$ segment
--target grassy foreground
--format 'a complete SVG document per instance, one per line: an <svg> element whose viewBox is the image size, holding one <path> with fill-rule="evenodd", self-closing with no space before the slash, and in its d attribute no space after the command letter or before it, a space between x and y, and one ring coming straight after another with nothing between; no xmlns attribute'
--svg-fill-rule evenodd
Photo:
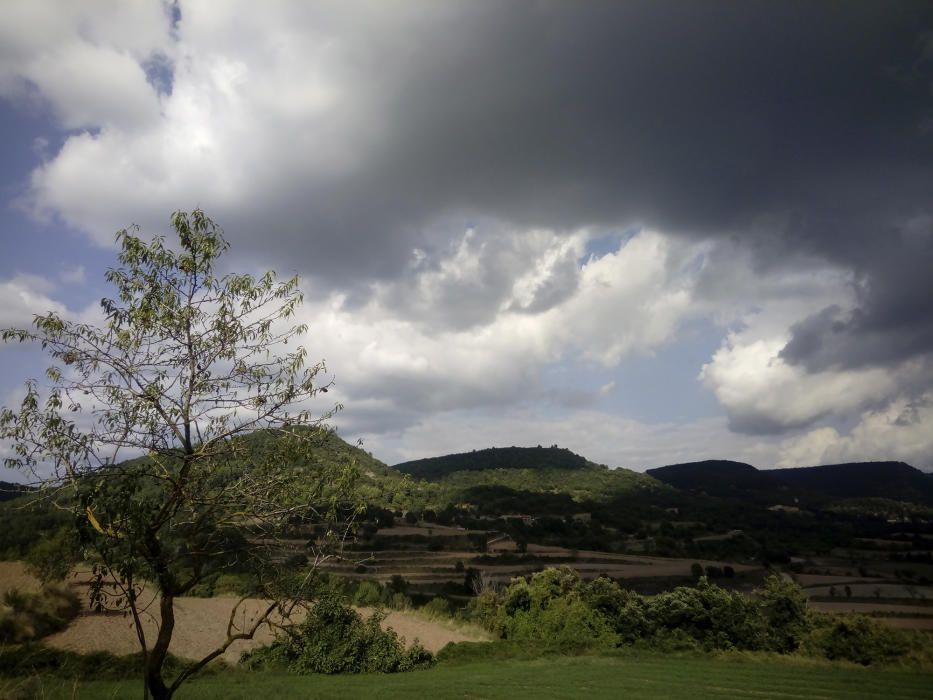
<svg viewBox="0 0 933 700"><path fill-rule="evenodd" d="M776 659L648 654L603 656L549 657L532 660L485 661L444 665L429 670L394 675L322 676L294 676L274 673L233 671L203 677L187 684L177 697L201 700L287 698L410 700L414 698L502 698L506 700L572 698L744 698L809 699L834 698L901 700L933 697L933 674L901 670L877 670ZM140 682L76 682L62 679L36 678L0 684L0 697L93 698L140 698Z"/></svg>

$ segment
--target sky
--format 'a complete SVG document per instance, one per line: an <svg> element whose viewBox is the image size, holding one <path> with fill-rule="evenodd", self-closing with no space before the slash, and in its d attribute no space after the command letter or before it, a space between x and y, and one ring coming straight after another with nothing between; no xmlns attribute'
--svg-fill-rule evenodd
<svg viewBox="0 0 933 700"><path fill-rule="evenodd" d="M343 410L333 419L338 431L388 463L491 446L559 444L606 465L638 469L707 458L737 459L768 468L892 458L933 470L933 5L927 2L602 2L432 0L276 2L6 0L0 41L0 327L27 326L34 314L54 310L71 319L98 319L105 271L116 262L115 231L137 223L143 236L167 233L172 211L201 208L224 228L232 249L223 263L231 270L301 276L309 358L325 359ZM26 378L43 376L44 360L37 347L0 347L0 405L16 405Z"/></svg>

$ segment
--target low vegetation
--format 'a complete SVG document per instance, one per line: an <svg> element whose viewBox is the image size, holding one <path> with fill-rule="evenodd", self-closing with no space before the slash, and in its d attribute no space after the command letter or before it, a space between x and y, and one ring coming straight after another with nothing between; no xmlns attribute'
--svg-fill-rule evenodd
<svg viewBox="0 0 933 700"><path fill-rule="evenodd" d="M379 626L385 616L377 612L365 620L337 596L332 594L322 596L310 608L304 621L299 625L283 628L277 640L271 644L248 653L243 661L246 667L254 669L277 668L297 673L318 673L327 674L372 672L392 673L428 667L434 663L433 655L416 642L407 649L394 631Z"/></svg>
<svg viewBox="0 0 933 700"><path fill-rule="evenodd" d="M472 601L466 613L503 640L545 642L558 648L609 648L627 646L666 651L747 651L803 654L867 665L909 660L929 664L933 650L925 638L903 631L886 628L868 617L819 615L810 611L802 590L796 584L773 576L750 595L726 590L701 578L695 586L681 586L654 596L641 596L604 577L587 582L569 567L549 568L526 579L515 579L503 592L486 591Z"/></svg>
<svg viewBox="0 0 933 700"><path fill-rule="evenodd" d="M668 698L729 699L754 697L802 700L829 698L844 700L927 700L933 679L929 674L900 670L868 671L857 667L803 660L793 657L753 656L728 653L717 657L690 653L664 654L625 649L596 655L576 656L510 656L505 642L469 646L489 652L484 656L453 653L429 670L404 674L355 674L347 676L304 676L282 672L246 672L235 669L196 678L179 696L201 700L255 700L263 698L314 700L354 700L377 697L381 700L409 700L413 698L483 698L491 700L530 700L585 697L594 700L615 700L621 696L649 700ZM138 686L130 681L58 679L54 676L33 676L0 683L2 697L89 698L138 699Z"/></svg>
<svg viewBox="0 0 933 700"><path fill-rule="evenodd" d="M61 629L79 612L80 604L74 592L63 586L48 586L37 592L23 592L13 588L5 592L0 603L0 643L20 643L36 640Z"/></svg>

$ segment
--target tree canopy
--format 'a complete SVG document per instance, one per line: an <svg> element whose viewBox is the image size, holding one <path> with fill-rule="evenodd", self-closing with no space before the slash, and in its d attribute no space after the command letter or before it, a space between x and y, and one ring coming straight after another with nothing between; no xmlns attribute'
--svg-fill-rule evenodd
<svg viewBox="0 0 933 700"><path fill-rule="evenodd" d="M100 323L73 321L53 312L35 317L32 328L3 330L4 341L37 343L53 360L42 383L31 379L19 407L0 411L0 437L13 445L5 464L36 476L50 496L72 510L85 554L95 568L97 605L123 607L132 614L146 663L146 686L155 698L169 698L186 677L223 652L234 640L251 636L271 615L288 616L310 582L314 564L329 553L358 507L351 502L355 472L351 463L322 463L309 457L328 429L326 422L340 406L320 404L330 385L323 362L306 365L305 326L293 321L302 297L297 278L279 281L275 275L221 274L217 261L229 248L221 229L200 210L174 213L171 220L177 238L142 240L134 227L117 233L118 264L105 275L116 294L101 301ZM232 610L226 643L167 683L162 674L174 628L174 601L220 568L249 568L269 606L259 618L238 627ZM291 531L309 536L315 545L310 570L283 588L278 540ZM142 618L158 610L156 639L148 639Z"/></svg>

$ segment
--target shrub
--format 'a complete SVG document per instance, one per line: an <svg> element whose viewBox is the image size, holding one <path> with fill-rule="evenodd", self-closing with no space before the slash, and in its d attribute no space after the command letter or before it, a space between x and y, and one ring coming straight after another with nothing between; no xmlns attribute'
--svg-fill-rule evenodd
<svg viewBox="0 0 933 700"><path fill-rule="evenodd" d="M412 599L402 593L392 593L386 603L387 606L395 610L409 610L412 606Z"/></svg>
<svg viewBox="0 0 933 700"><path fill-rule="evenodd" d="M766 650L784 653L792 652L801 646L811 629L811 621L807 605L807 600L801 588L794 582L785 580L777 576L772 576L765 580L764 586L755 592L755 598L758 605L763 627L762 632L761 647Z"/></svg>
<svg viewBox="0 0 933 700"><path fill-rule="evenodd" d="M409 585L405 578L398 574L393 574L386 585L386 591L393 593L407 593Z"/></svg>
<svg viewBox="0 0 933 700"><path fill-rule="evenodd" d="M606 617L588 605L582 597L582 583L577 573L568 567L545 569L533 575L528 583L523 579L514 579L506 591L499 613L498 624L502 638L520 640L546 640L560 645L598 646L616 643L616 637Z"/></svg>
<svg viewBox="0 0 933 700"><path fill-rule="evenodd" d="M501 621L499 615L499 598L493 590L485 590L469 601L463 612L466 619L475 623L501 637Z"/></svg>
<svg viewBox="0 0 933 700"><path fill-rule="evenodd" d="M846 660L865 665L891 662L907 654L910 648L907 636L900 631L888 628L867 617L859 615L821 617L806 642L806 648L810 653L833 660Z"/></svg>
<svg viewBox="0 0 933 700"><path fill-rule="evenodd" d="M354 604L360 606L369 606L378 605L381 601L381 588L378 583L370 581L362 581L354 594L353 601Z"/></svg>
<svg viewBox="0 0 933 700"><path fill-rule="evenodd" d="M253 575L242 573L228 573L219 575L213 585L213 596L234 595L240 596L250 594L256 592L257 588L257 580Z"/></svg>
<svg viewBox="0 0 933 700"><path fill-rule="evenodd" d="M40 643L26 643L20 645L3 648L0 652L0 677L8 678L51 675L67 678L81 678L94 680L135 678L141 674L145 666L145 662L141 653L123 656L116 656L108 652L95 652L84 654L48 647ZM167 669L172 673L180 670L187 664L170 654L167 659ZM199 673L212 673L226 666L221 662L215 661L212 665L204 669Z"/></svg>
<svg viewBox="0 0 933 700"><path fill-rule="evenodd" d="M69 589L63 586L49 586L36 593L25 593L12 589L6 592L0 605L0 643L20 643L38 639L61 629L78 613L80 606L77 596Z"/></svg>
<svg viewBox="0 0 933 700"><path fill-rule="evenodd" d="M760 647L760 619L754 602L738 593L729 592L701 578L696 587L680 587L648 599L645 612L649 630L654 633L681 630L692 637L705 649L755 649Z"/></svg>
<svg viewBox="0 0 933 700"><path fill-rule="evenodd" d="M46 534L30 549L25 558L26 568L44 584L63 581L70 572L77 558L77 546L73 529L63 528L50 535Z"/></svg>
<svg viewBox="0 0 933 700"><path fill-rule="evenodd" d="M582 592L583 598L589 605L603 615L614 629L621 643L632 643L650 634L648 622L645 613L646 608L645 599L637 594L622 588L616 583L605 577L600 577L585 585Z"/></svg>
<svg viewBox="0 0 933 700"><path fill-rule="evenodd" d="M364 621L358 613L340 601L339 597L327 595L318 600L300 625L285 630L285 634L270 645L245 654L242 661L251 668L280 666L297 673L321 673L400 672L428 666L433 663L433 656L418 643L406 650L394 630L383 630L379 625L385 617L377 612Z"/></svg>
<svg viewBox="0 0 933 700"><path fill-rule="evenodd" d="M449 601L442 597L434 597L420 609L422 613L431 618L449 618L451 615L451 607Z"/></svg>

